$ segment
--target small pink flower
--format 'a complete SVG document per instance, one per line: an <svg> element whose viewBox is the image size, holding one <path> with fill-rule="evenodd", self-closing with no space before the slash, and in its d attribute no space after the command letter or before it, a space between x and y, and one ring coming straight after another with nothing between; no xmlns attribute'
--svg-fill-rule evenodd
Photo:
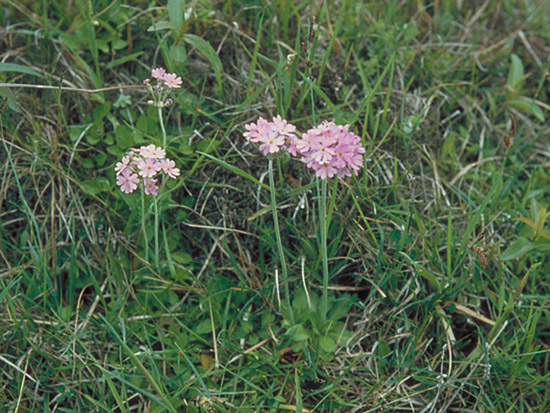
<svg viewBox="0 0 550 413"><path fill-rule="evenodd" d="M153 195L157 195L158 193L157 179L152 179L144 178L144 182L145 194L149 195L149 194Z"/></svg>
<svg viewBox="0 0 550 413"><path fill-rule="evenodd" d="M152 158L147 158L143 160L142 160L138 163L139 173L139 175L145 178L150 178L152 177L161 169L159 164L156 159Z"/></svg>
<svg viewBox="0 0 550 413"><path fill-rule="evenodd" d="M337 171L333 166L328 163L321 164L317 163L318 164L314 164L313 169L316 170L316 176L322 179L331 178L334 176Z"/></svg>
<svg viewBox="0 0 550 413"><path fill-rule="evenodd" d="M244 128L248 130L242 135L246 138L254 143L260 142L261 136L268 134L271 129L271 123L264 118L260 117L256 123L246 124Z"/></svg>
<svg viewBox="0 0 550 413"><path fill-rule="evenodd" d="M169 74L165 74L162 80L163 80L168 87L172 89L176 88L180 88L180 87L182 83L182 78L177 76L176 74L171 73Z"/></svg>
<svg viewBox="0 0 550 413"><path fill-rule="evenodd" d="M166 174L171 178L175 178L180 175L180 171L179 168L175 168L175 162L169 159L167 159L159 161L159 165Z"/></svg>
<svg viewBox="0 0 550 413"><path fill-rule="evenodd" d="M164 149L160 147L155 146L154 144L151 144L147 146L142 146L139 150L139 154L143 157L145 158L162 159L164 158L166 153Z"/></svg>
<svg viewBox="0 0 550 413"><path fill-rule="evenodd" d="M121 161L122 162L118 162L115 167L115 171L117 172L117 175L119 175L123 172L129 168L130 164L130 157L128 156L124 156Z"/></svg>
<svg viewBox="0 0 550 413"><path fill-rule="evenodd" d="M260 137L260 144L259 148L265 155L279 152L281 147L286 141L284 136L280 135L276 129L272 128L269 133Z"/></svg>
<svg viewBox="0 0 550 413"><path fill-rule="evenodd" d="M282 119L280 115L275 116L277 117L273 117L273 124L280 134L283 135L289 136L294 134L297 128L293 125L286 122L288 121Z"/></svg>
<svg viewBox="0 0 550 413"><path fill-rule="evenodd" d="M166 74L166 72L164 68L155 68L157 69L153 69L152 72L151 76L156 79L159 80L163 80L163 79Z"/></svg>
<svg viewBox="0 0 550 413"><path fill-rule="evenodd" d="M293 156L293 157L297 156L298 151L297 144L298 140L296 136L295 135L291 135L291 136L286 137L285 145L287 152Z"/></svg>
<svg viewBox="0 0 550 413"><path fill-rule="evenodd" d="M117 176L117 185L120 186L121 191L128 194L132 192L136 189L139 182L139 178L137 174L131 172L129 168L123 170L121 174Z"/></svg>
<svg viewBox="0 0 550 413"><path fill-rule="evenodd" d="M299 152L303 154L309 151L313 142L313 138L314 137L310 136L309 132L303 133L301 139L297 139L296 146Z"/></svg>

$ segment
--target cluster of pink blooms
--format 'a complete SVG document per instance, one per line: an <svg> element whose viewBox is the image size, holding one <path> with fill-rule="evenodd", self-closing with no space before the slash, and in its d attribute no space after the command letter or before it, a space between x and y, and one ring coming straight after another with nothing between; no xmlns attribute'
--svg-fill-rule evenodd
<svg viewBox="0 0 550 413"><path fill-rule="evenodd" d="M154 178L159 172L163 172L171 178L175 178L180 175L180 171L172 160L165 158L165 150L152 144L147 146L143 146L138 149L131 149L127 155L123 157L121 161L116 164L115 170L117 174L117 184L124 193L131 193L137 188L140 181L140 177L143 178L145 194L158 195L158 189L157 183L158 179Z"/></svg>
<svg viewBox="0 0 550 413"><path fill-rule="evenodd" d="M322 179L331 178L336 175L340 178L351 175L352 171L356 176L363 163L363 154L365 150L358 136L349 131L349 125L337 125L333 122L326 121L302 134L300 138L295 135L296 127L283 119L279 115L270 122L260 117L257 122L245 125L247 131L243 135L250 141L259 144L259 148L265 155L272 154L285 150L293 156L300 155L302 162L315 171L317 177Z"/></svg>
<svg viewBox="0 0 550 413"><path fill-rule="evenodd" d="M167 73L164 68L154 68L152 72L151 76L159 82L158 86L166 85L170 89L180 88L182 83L182 78L173 73ZM148 83L148 80L145 81Z"/></svg>

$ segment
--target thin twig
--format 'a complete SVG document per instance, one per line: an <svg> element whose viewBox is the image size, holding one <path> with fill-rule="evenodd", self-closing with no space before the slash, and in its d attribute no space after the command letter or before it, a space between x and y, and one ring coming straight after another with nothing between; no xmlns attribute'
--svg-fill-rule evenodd
<svg viewBox="0 0 550 413"><path fill-rule="evenodd" d="M68 91L73 92L88 93L92 94L96 93L100 93L110 91L116 91L122 89L140 89L146 87L143 85L124 85L95 89L75 88L59 86L45 85L26 84L12 83L0 83L0 87L15 88L23 88L38 89L55 90Z"/></svg>

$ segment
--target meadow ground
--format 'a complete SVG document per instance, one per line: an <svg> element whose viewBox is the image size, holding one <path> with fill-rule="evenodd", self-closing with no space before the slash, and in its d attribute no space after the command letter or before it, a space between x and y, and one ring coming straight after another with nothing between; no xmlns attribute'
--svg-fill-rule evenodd
<svg viewBox="0 0 550 413"><path fill-rule="evenodd" d="M550 3L544 0L232 1L183 0L122 2L118 0L0 1L0 410L19 412L56 411L113 412L550 412L550 230L546 228L550 205L550 57ZM246 125L278 114L296 126L299 135L325 120L349 126L365 151L355 176L323 179L285 151L267 157L243 136ZM175 163L156 181L124 194L116 182L131 189L131 169L117 165L130 149L153 145ZM177 76L162 79L162 97L156 89L159 66ZM153 169L161 157L142 150Z"/></svg>

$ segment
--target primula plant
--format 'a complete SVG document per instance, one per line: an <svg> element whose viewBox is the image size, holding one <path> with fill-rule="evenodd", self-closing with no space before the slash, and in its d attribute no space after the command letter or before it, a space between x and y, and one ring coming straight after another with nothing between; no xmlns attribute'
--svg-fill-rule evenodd
<svg viewBox="0 0 550 413"><path fill-rule="evenodd" d="M157 107L160 127L162 135L162 148L152 144L138 148L131 148L120 162L116 164L115 169L117 176L117 184L124 193L129 194L136 190L143 183L143 190L141 194L142 226L142 231L144 235L145 258L147 261L149 248L146 233L145 206L144 195L154 195L153 205L154 209L154 226L155 262L158 268L159 260L159 209L157 196L159 189L159 174L164 174L173 179L180 175L180 171L173 160L166 158L167 137L162 114L162 109L171 105L173 101L169 96L172 90L180 88L183 80L174 73L167 73L164 68L154 68L151 73L151 77L157 81L153 86L150 79L145 79L144 83L152 97L147 104Z"/></svg>
<svg viewBox="0 0 550 413"><path fill-rule="evenodd" d="M321 306L321 317L323 324L326 320L328 309L328 277L327 234L327 216L326 212L327 190L327 179L335 176L339 178L350 177L357 174L363 164L363 155L365 151L360 138L349 130L349 125L338 125L330 121L325 121L304 133L299 138L296 133L296 127L277 115L271 122L261 117L256 122L245 125L246 132L242 135L251 142L258 144L260 150L266 155L271 155L286 151L293 156L300 156L301 160L309 168L315 171L316 177L322 181L319 199L320 231L321 238L320 242L323 266L323 294ZM291 324L294 324L294 318L290 304L287 269L279 232L273 176L273 156L268 156L272 206L276 235L286 292L287 303Z"/></svg>

